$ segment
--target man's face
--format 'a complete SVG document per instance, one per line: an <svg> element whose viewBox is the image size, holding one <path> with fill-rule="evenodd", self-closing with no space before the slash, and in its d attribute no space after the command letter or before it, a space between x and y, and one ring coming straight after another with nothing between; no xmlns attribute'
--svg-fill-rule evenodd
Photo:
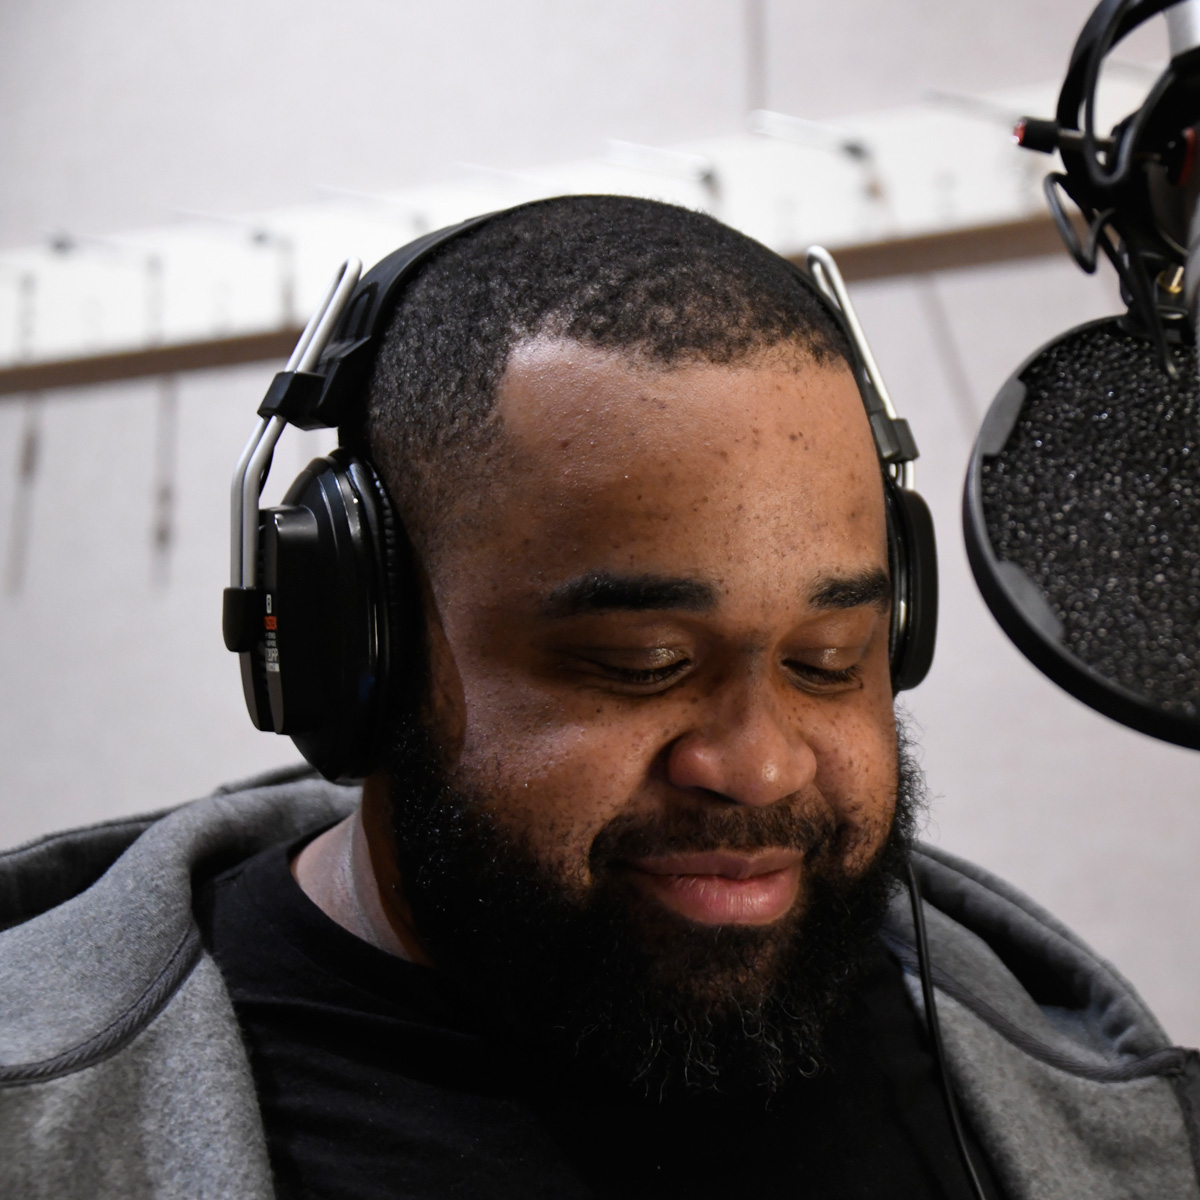
<svg viewBox="0 0 1200 1200"><path fill-rule="evenodd" d="M822 896L845 891L876 862L892 828L897 792L896 743L888 662L887 550L880 470L858 392L848 368L782 353L739 365L657 369L565 340L542 339L518 348L500 385L501 463L483 501L450 531L430 571L431 733L443 779L490 842L527 864L542 890L580 912L599 897L658 993L717 1008L753 1005L775 988ZM454 955L429 929L435 962ZM397 805L404 806L405 780L395 780Z"/></svg>

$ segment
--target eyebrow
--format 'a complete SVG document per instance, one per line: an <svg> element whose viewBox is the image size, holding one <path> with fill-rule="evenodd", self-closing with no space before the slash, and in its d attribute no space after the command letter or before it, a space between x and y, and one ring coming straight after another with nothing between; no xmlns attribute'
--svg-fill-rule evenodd
<svg viewBox="0 0 1200 1200"><path fill-rule="evenodd" d="M624 575L607 572L589 572L555 588L540 605L542 615L554 619L606 611L658 611L675 610L702 612L711 610L717 603L716 590L709 584L690 578L649 575ZM809 602L813 608L831 610L873 606L885 612L890 606L893 594L889 577L882 569L872 568L849 576L830 577L820 582L810 595Z"/></svg>
<svg viewBox="0 0 1200 1200"><path fill-rule="evenodd" d="M829 578L822 581L810 595L809 602L812 607L819 609L850 609L866 606L873 606L885 612L890 606L892 597L891 581L887 573L878 568L872 568L853 575Z"/></svg>
<svg viewBox="0 0 1200 1200"><path fill-rule="evenodd" d="M596 612L620 610L631 611L678 610L700 612L711 610L716 604L716 591L711 585L690 578L649 575L623 575L606 572L591 572L558 586L546 597L541 606L542 615L552 618L561 618Z"/></svg>

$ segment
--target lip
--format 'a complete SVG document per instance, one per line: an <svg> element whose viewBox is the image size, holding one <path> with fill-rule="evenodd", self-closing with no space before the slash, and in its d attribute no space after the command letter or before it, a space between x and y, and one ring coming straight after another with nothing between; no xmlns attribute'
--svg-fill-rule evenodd
<svg viewBox="0 0 1200 1200"><path fill-rule="evenodd" d="M796 850L773 849L748 854L731 851L710 851L645 857L627 864L632 880L639 889L679 915L702 924L716 925L737 924L754 925L771 924L791 910L799 893L804 855Z"/></svg>

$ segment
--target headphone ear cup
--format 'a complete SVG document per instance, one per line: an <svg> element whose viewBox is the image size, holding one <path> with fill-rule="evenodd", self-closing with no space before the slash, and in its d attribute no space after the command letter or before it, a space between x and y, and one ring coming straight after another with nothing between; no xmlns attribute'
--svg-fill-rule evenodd
<svg viewBox="0 0 1200 1200"><path fill-rule="evenodd" d="M270 702L270 728L291 736L304 757L329 779L358 778L377 766L382 728L388 710L396 597L402 590L395 518L381 481L370 465L340 447L327 457L313 460L292 485L281 507L265 510L260 531L262 585L270 631L259 644Z"/></svg>
<svg viewBox="0 0 1200 1200"><path fill-rule="evenodd" d="M888 528L889 557L893 588L892 613L889 649L893 689L895 693L915 687L926 677L932 662L936 639L938 596L936 543L932 518L926 503L917 492L904 489L886 474L884 478Z"/></svg>

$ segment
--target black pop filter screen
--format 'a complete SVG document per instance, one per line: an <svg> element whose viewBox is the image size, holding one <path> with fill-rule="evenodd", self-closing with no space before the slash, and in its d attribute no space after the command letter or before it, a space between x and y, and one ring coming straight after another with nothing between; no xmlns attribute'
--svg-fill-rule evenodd
<svg viewBox="0 0 1200 1200"><path fill-rule="evenodd" d="M1172 347L1178 375L1167 376L1152 343L1123 331L1115 318L1078 327L1042 349L1014 374L996 398L978 439L968 475L964 517L969 557L982 593L1004 630L1040 669L1084 702L1129 726L1179 744L1200 747L1200 383L1193 346Z"/></svg>

